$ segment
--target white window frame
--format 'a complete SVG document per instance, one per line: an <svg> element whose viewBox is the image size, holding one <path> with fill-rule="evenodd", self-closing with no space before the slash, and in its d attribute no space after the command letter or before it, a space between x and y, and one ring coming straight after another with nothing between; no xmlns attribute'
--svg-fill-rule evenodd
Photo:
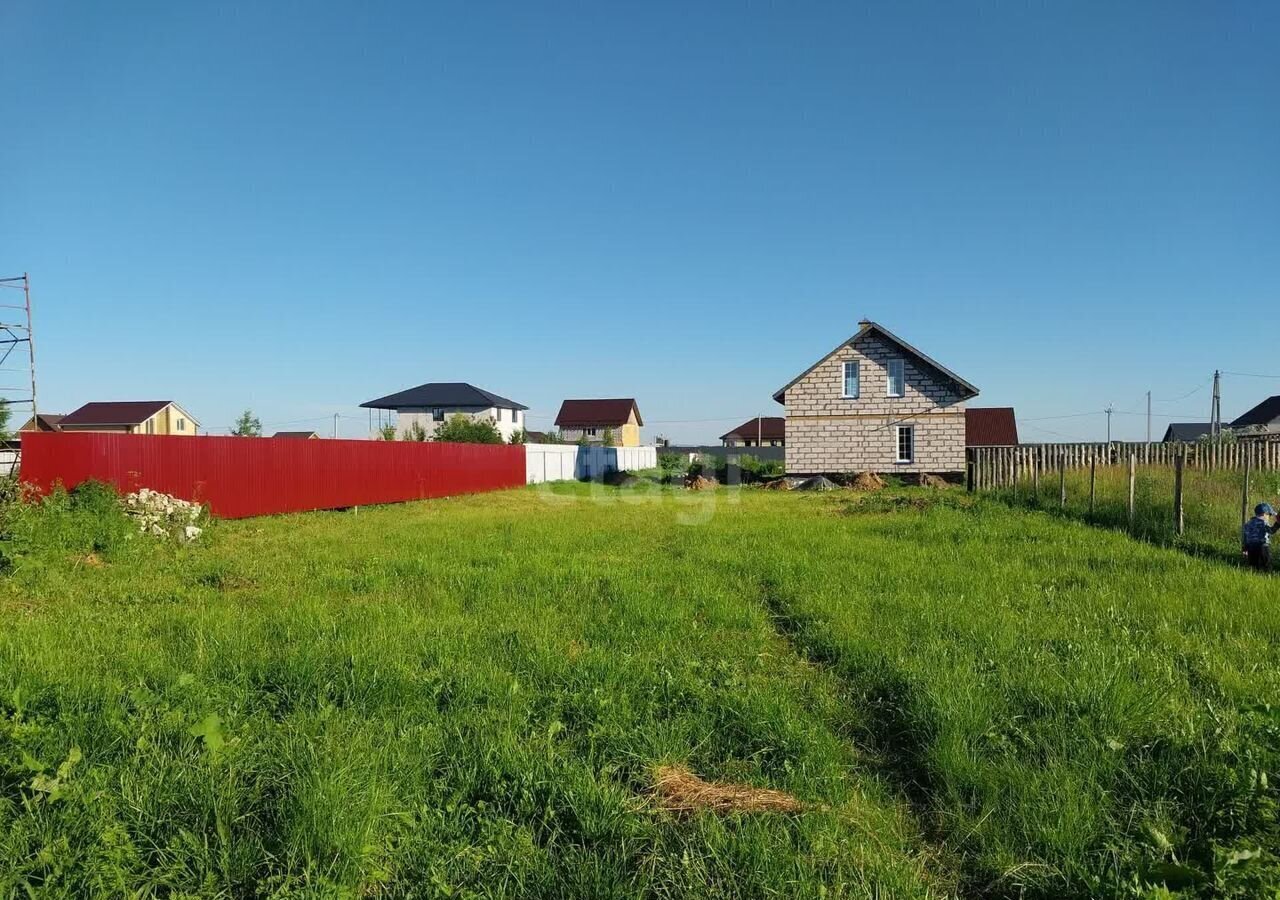
<svg viewBox="0 0 1280 900"><path fill-rule="evenodd" d="M888 397L904 397L906 384L905 360L901 358L889 359L886 364L887 379L886 388ZM894 392L894 376L893 372L895 367L899 368L898 391Z"/></svg>
<svg viewBox="0 0 1280 900"><path fill-rule="evenodd" d="M594 437L598 436L597 429L596 427L584 428L584 434L589 437Z"/></svg>
<svg viewBox="0 0 1280 900"><path fill-rule="evenodd" d="M858 360L848 360L843 362L842 371L842 399L858 399L860 395L860 366ZM849 378L850 366L854 374L854 389L853 393L849 393L848 389L849 385Z"/></svg>
<svg viewBox="0 0 1280 900"><path fill-rule="evenodd" d="M185 418L180 417L176 419L176 431L185 431L186 422Z"/></svg>
<svg viewBox="0 0 1280 900"><path fill-rule="evenodd" d="M914 425L898 425L895 429L895 458L897 464L911 464L915 462L915 448ZM908 435L908 455L904 458L902 450L904 433Z"/></svg>

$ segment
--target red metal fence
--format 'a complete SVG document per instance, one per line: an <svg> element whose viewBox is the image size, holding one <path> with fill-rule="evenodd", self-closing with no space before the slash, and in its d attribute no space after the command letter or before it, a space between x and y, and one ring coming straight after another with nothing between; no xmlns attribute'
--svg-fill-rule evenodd
<svg viewBox="0 0 1280 900"><path fill-rule="evenodd" d="M186 437L100 433L28 433L22 433L21 481L45 492L58 483L69 489L90 478L114 484L123 493L146 487L184 499L207 504L214 515L231 518L414 500L522 486L525 482L525 451L523 446L318 439L313 440L199 436Z"/></svg>

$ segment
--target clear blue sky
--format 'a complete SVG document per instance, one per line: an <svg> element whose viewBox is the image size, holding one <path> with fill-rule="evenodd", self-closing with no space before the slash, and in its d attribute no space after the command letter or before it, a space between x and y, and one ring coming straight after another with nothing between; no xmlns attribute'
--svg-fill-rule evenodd
<svg viewBox="0 0 1280 900"><path fill-rule="evenodd" d="M982 405L1016 405L1026 439L1102 436L1104 417L1045 418L1102 409L1141 410L1146 389L1166 401L1204 384L1213 370L1280 374L1280 30L1280 3L389 4L245 3L234 9L183 3L73 3L9 0L0 7L0 274L32 273L43 408L63 412L91 399L177 399L214 431L250 405L268 427L343 412L343 434L366 431L360 401L429 380L465 380L526 403L544 426L565 396L637 396L651 434L709 440L752 413L780 414L769 395L871 316L979 385ZM1230 417L1280 387L1280 379L1224 378L1224 412ZM1158 420L1207 418L1208 388L1178 402L1157 402ZM1141 437L1142 416L1117 416L1116 435Z"/></svg>

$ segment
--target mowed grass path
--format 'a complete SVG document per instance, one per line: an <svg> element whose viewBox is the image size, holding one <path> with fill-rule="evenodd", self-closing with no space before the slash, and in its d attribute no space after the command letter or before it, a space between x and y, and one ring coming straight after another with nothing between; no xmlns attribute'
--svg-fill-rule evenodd
<svg viewBox="0 0 1280 900"><path fill-rule="evenodd" d="M1125 896L1159 881L1192 894L1251 897L1275 887L1280 736L1280 597L1271 581L1076 524L989 504L966 509L957 494L936 505L762 492L669 495L574 485L400 506L219 524L203 546L134 553L98 568L66 554L32 557L0 583L0 892L50 895L620 897L645 896ZM655 766L681 762L701 775L790 791L807 806L796 816L676 816L656 810L648 791Z"/></svg>

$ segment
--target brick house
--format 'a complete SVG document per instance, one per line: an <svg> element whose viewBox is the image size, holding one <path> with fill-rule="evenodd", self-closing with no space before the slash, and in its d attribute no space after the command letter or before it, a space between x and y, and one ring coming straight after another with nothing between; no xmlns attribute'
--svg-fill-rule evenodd
<svg viewBox="0 0 1280 900"><path fill-rule="evenodd" d="M785 407L786 467L789 474L872 472L915 475L963 473L965 467L966 433L965 403L980 393L977 388L876 323L863 320L854 334L773 395Z"/></svg>

